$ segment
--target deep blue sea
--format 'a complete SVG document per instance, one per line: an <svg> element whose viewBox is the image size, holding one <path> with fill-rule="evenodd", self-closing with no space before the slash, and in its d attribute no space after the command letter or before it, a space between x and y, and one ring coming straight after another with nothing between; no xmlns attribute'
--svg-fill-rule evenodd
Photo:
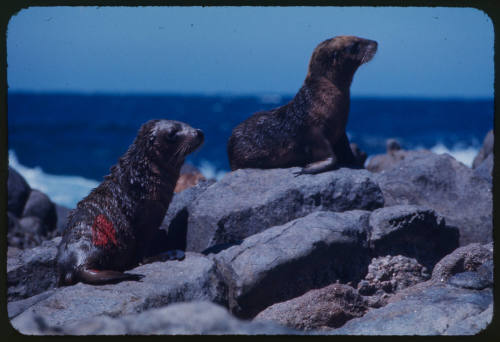
<svg viewBox="0 0 500 342"><path fill-rule="evenodd" d="M173 119L185 122L205 132L205 142L203 147L189 157L188 161L198 167L208 176L220 176L229 169L225 145L233 127L257 111L276 107L289 101L292 96L196 96L162 95L109 95L8 93L8 143L10 164L21 171L31 186L47 192L54 201L71 207L105 176L111 167L126 150L133 140L141 124L150 119L160 118ZM405 149L427 148L439 153L448 152L466 164L470 163L479 148L486 133L493 128L493 100L484 99L470 100L442 99L360 98L353 97L351 101L351 107L347 129L350 141L358 144L369 156L385 152L385 141L389 138L397 138Z"/></svg>

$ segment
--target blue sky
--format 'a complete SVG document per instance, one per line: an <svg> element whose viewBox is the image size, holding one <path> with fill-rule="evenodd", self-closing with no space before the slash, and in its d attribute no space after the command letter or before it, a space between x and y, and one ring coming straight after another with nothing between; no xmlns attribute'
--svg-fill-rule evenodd
<svg viewBox="0 0 500 342"><path fill-rule="evenodd" d="M338 35L349 34L377 40L380 48L374 59L359 69L354 79L351 92L353 96L487 97L493 97L493 47L494 35L492 22L484 12L470 8L323 7L185 7L31 7L12 17L7 32L8 85L12 91L49 91L143 93L147 92L187 94L294 94L301 85L306 74L308 61L315 46L325 39Z"/></svg>

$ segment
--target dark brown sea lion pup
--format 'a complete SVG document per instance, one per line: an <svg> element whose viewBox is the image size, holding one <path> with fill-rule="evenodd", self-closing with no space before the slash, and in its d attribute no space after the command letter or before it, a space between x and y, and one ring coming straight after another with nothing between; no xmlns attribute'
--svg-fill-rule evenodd
<svg viewBox="0 0 500 342"><path fill-rule="evenodd" d="M181 167L187 154L195 150L203 141L203 134L201 130L195 129L182 122L166 120L151 120L143 125L133 143L127 151L111 169L110 174L104 177L104 181L85 198L78 203L76 208L71 213L58 250L57 259L60 285L69 285L80 281L92 284L110 283L125 280L138 280L143 276L121 272L134 266L146 256L150 239L161 224L171 200Z"/></svg>
<svg viewBox="0 0 500 342"><path fill-rule="evenodd" d="M317 46L312 55L304 83L294 98L286 105L267 111L258 112L234 128L228 142L228 155L231 169L248 168L285 168L295 166L304 166L300 173L318 173L342 166L363 167L357 164L352 152L345 132L350 104L350 87L354 73L360 65L371 60L377 51L377 42L352 36L339 36L324 41Z"/></svg>

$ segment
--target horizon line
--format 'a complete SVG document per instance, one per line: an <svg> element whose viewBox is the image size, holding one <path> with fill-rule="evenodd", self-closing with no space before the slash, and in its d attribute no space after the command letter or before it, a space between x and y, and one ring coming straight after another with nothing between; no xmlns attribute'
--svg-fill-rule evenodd
<svg viewBox="0 0 500 342"><path fill-rule="evenodd" d="M270 97L292 98L296 93L262 92L182 92L160 91L113 91L109 90L105 91L60 90L44 90L8 89L6 94L44 95L70 95L93 96L167 96L190 97L233 97L237 98L252 97ZM376 99L409 99L454 100L495 100L495 93L491 96L487 95L468 96L458 95L442 95L390 94L351 94L351 98Z"/></svg>

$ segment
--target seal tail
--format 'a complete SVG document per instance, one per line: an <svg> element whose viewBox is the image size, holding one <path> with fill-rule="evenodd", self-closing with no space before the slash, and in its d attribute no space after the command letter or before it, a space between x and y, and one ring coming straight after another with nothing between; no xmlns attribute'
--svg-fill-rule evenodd
<svg viewBox="0 0 500 342"><path fill-rule="evenodd" d="M116 283L127 280L140 281L144 276L139 274L123 273L118 271L108 270L103 270L87 269L85 268L78 271L77 276L82 282L95 285L105 284Z"/></svg>

